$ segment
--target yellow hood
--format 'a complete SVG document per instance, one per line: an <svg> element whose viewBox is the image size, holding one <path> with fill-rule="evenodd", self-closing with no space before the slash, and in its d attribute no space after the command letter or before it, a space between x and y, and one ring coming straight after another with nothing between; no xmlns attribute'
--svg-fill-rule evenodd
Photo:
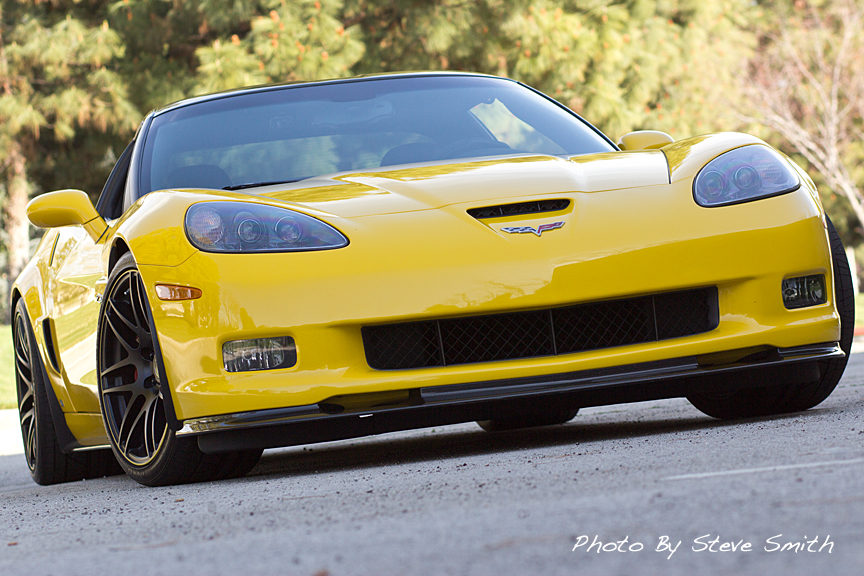
<svg viewBox="0 0 864 576"><path fill-rule="evenodd" d="M336 175L309 179L293 184L267 187L255 190L257 194L344 218L397 213L440 208L451 204L471 202L497 204L506 203L506 199L529 196L553 196L557 194L577 192L593 192L669 184L668 166L664 154L658 150L629 152L614 152L569 158L549 156L527 156L479 160L457 163L424 163L394 168L341 173Z"/></svg>

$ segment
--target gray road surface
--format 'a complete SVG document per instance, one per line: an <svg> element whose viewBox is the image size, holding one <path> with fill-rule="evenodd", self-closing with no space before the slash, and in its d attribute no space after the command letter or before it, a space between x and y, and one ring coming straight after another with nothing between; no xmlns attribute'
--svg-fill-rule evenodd
<svg viewBox="0 0 864 576"><path fill-rule="evenodd" d="M493 434L465 425L268 452L250 476L241 480L158 489L145 488L122 476L43 488L31 483L22 454L0 455L0 575L241 575L446 574L463 575L555 574L774 575L864 575L864 354L855 354L837 391L817 409L794 415L727 423L706 418L682 400L589 409L566 426ZM798 542L797 550L765 551ZM670 544L657 552L663 538Z"/></svg>

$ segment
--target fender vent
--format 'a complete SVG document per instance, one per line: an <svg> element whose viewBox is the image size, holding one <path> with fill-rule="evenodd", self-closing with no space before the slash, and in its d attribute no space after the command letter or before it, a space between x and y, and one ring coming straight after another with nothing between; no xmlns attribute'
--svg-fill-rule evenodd
<svg viewBox="0 0 864 576"><path fill-rule="evenodd" d="M469 209L468 214L477 219L481 219L547 212L564 210L570 206L570 199L553 199L509 204Z"/></svg>
<svg viewBox="0 0 864 576"><path fill-rule="evenodd" d="M361 330L367 361L371 368L385 370L443 366L557 355L677 338L707 332L719 325L718 292L714 287L630 298L581 304L559 308L432 320L365 327Z"/></svg>
<svg viewBox="0 0 864 576"><path fill-rule="evenodd" d="M43 321L43 331L47 355L50 362L55 371L59 372L60 370L56 352L55 350L53 332L51 322L49 318L45 318Z"/></svg>

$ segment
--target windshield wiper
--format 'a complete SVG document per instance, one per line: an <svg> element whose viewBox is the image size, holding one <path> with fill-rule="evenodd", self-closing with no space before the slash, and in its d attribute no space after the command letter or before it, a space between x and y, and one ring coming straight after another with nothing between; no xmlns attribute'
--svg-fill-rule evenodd
<svg viewBox="0 0 864 576"><path fill-rule="evenodd" d="M268 181L262 182L248 183L228 186L221 188L224 190L229 190L229 191L274 185L281 184L297 182L304 179L300 178L302 179L298 179L275 181Z"/></svg>

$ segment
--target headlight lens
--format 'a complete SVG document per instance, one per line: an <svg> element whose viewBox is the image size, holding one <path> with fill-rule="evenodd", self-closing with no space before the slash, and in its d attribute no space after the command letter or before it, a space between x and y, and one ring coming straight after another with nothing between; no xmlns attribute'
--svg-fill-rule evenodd
<svg viewBox="0 0 864 576"><path fill-rule="evenodd" d="M696 177L694 184L694 198L700 206L709 207L729 205L790 192L801 186L797 175L785 159L772 149L762 145L748 145L722 154L707 164Z"/></svg>
<svg viewBox="0 0 864 576"><path fill-rule="evenodd" d="M187 235L193 245L206 252L274 252L318 250L339 248L348 245L347 238L331 226L315 218L292 210L260 204L216 201L199 203L190 207L186 213L185 224Z"/></svg>

